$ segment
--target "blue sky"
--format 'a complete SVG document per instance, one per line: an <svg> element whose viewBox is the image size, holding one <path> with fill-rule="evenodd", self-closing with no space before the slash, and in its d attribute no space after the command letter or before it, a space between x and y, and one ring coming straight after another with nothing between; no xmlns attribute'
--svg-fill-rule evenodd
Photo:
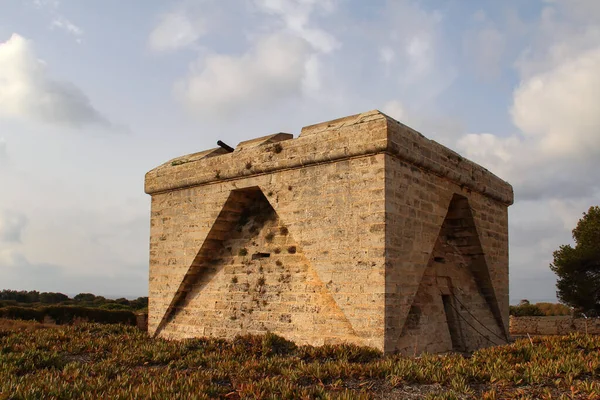
<svg viewBox="0 0 600 400"><path fill-rule="evenodd" d="M337 0L227 0L148 1L0 0L0 287L75 293L87 291L112 296L139 296L147 294L149 198L143 191L144 173L171 158L213 147L219 138L230 144L280 131L298 134L302 126L373 109L381 110L485 166L514 185L516 203L510 208L511 300L555 300L555 278L547 266L559 244L571 243L571 230L588 206L600 204L600 183L595 173L600 165L600 4L594 0L485 1Z"/></svg>

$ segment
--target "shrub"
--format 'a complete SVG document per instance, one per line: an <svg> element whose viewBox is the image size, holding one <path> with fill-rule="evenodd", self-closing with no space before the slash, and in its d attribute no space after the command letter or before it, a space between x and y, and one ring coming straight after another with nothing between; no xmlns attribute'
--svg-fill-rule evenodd
<svg viewBox="0 0 600 400"><path fill-rule="evenodd" d="M107 310L96 308L77 307L67 306L50 306L46 307L35 308L15 307L10 307L0 308L0 317L12 319L33 320L41 322L47 317L51 317L57 324L69 324L78 319L86 320L90 322L107 323L119 323L129 325L136 325L136 317L134 313L130 311L116 310Z"/></svg>
<svg viewBox="0 0 600 400"><path fill-rule="evenodd" d="M95 300L96 300L97 295L96 297L94 294L88 293L81 293L73 297L73 300L80 302L91 302Z"/></svg>
<svg viewBox="0 0 600 400"><path fill-rule="evenodd" d="M110 310L131 310L131 306L117 303L105 303L107 304L103 304L98 307L99 309Z"/></svg>
<svg viewBox="0 0 600 400"><path fill-rule="evenodd" d="M540 308L534 305L527 303L523 303L518 306L510 306L509 311L510 315L518 317L529 316L543 316L545 315Z"/></svg>
<svg viewBox="0 0 600 400"><path fill-rule="evenodd" d="M571 309L567 306L563 304L556 303L536 303L535 305L547 316L571 315Z"/></svg>
<svg viewBox="0 0 600 400"><path fill-rule="evenodd" d="M42 322L44 318L44 313L40 309L23 307L9 306L11 307L0 308L0 317L9 319L30 320Z"/></svg>
<svg viewBox="0 0 600 400"><path fill-rule="evenodd" d="M60 293L47 292L44 292L40 293L39 298L40 303L47 304L56 304L64 302L70 300L70 299L67 295Z"/></svg>

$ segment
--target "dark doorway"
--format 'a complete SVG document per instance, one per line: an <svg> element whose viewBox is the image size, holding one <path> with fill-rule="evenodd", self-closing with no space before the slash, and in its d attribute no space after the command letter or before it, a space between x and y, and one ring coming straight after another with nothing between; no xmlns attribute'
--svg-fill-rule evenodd
<svg viewBox="0 0 600 400"><path fill-rule="evenodd" d="M455 309L452 304L452 300L450 295L442 295L442 300L446 317L448 327L452 343L452 351L466 351L464 344L461 330L458 319L458 316Z"/></svg>

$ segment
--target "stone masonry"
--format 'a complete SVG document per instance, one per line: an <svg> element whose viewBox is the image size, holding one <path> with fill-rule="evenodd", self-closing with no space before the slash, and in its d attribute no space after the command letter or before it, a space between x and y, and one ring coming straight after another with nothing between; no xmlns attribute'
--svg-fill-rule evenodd
<svg viewBox="0 0 600 400"><path fill-rule="evenodd" d="M272 332L299 343L315 345L347 342L410 355L425 352L465 351L505 342L508 334L508 232L507 209L513 201L512 187L487 170L376 110L302 128L298 139L284 132L240 143L231 154L221 147L174 159L146 173L145 191L152 196L151 215L149 305L148 331L152 335L176 339L203 336L231 338L239 334Z"/></svg>

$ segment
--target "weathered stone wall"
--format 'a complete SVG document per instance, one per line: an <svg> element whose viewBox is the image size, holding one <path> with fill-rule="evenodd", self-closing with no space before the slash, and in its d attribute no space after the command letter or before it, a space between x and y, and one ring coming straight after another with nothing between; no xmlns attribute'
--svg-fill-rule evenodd
<svg viewBox="0 0 600 400"><path fill-rule="evenodd" d="M291 135L279 134L240 143L232 154L217 148L172 160L146 174L146 191L152 195L150 258L149 333L171 338L202 336L232 337L241 333L275 332L300 343L315 344L349 342L405 353L475 348L498 342L506 335L508 321L507 206L512 203L512 187L484 169L376 111L302 128L301 137L291 140Z"/></svg>
<svg viewBox="0 0 600 400"><path fill-rule="evenodd" d="M194 260L212 227L221 229L222 236L209 235L212 259L207 262L214 272L200 277L198 282L209 284L201 290L193 290L187 293L189 304L174 311L177 316L162 332L163 336L177 338L204 335L232 337L240 333L278 332L301 342L322 343L336 339L380 347L383 327L383 298L384 276L383 242L378 243L374 234L384 223L384 213L372 213L372 205L383 203L383 179L376 179L383 169L383 156L372 156L302 169L298 169L157 195L152 212L158 217L153 224L150 281L150 310L149 331L154 332L190 265L203 268L203 260ZM275 219L260 224L253 220L239 226L235 215L218 216L233 189L243 194L249 189L250 193L258 187L267 206L272 208ZM332 324L331 312L339 314L335 317L352 326L351 335ZM218 226L219 218L231 218L236 226L232 228ZM255 253L268 253L270 257L251 260ZM269 233L276 235L270 243L266 238ZM232 202L228 202L226 210L233 211ZM244 204L240 204L239 215L244 211ZM284 226L288 235L279 233ZM247 206L257 205L254 199ZM307 337L306 329L314 331ZM264 284L258 285L259 279L264 279ZM288 250L295 247L295 254Z"/></svg>
<svg viewBox="0 0 600 400"><path fill-rule="evenodd" d="M570 316L553 316L531 317L518 317L510 316L510 334L515 336L526 335L566 335L572 333L579 333L600 334L600 318L574 318Z"/></svg>
<svg viewBox="0 0 600 400"><path fill-rule="evenodd" d="M505 342L508 329L508 227L507 204L510 200L510 193L491 179L486 182L485 171L439 144L429 141L403 125L397 123L391 125L391 154L386 157L386 246L387 250L386 291L386 351L398 350L406 353L427 351L470 350L484 346ZM457 337L453 345L446 318L449 311L454 315ZM411 329L411 321L420 315L418 327ZM403 158L412 149L412 164ZM449 296L449 303L444 310L443 296ZM485 186L478 186L483 181Z"/></svg>

